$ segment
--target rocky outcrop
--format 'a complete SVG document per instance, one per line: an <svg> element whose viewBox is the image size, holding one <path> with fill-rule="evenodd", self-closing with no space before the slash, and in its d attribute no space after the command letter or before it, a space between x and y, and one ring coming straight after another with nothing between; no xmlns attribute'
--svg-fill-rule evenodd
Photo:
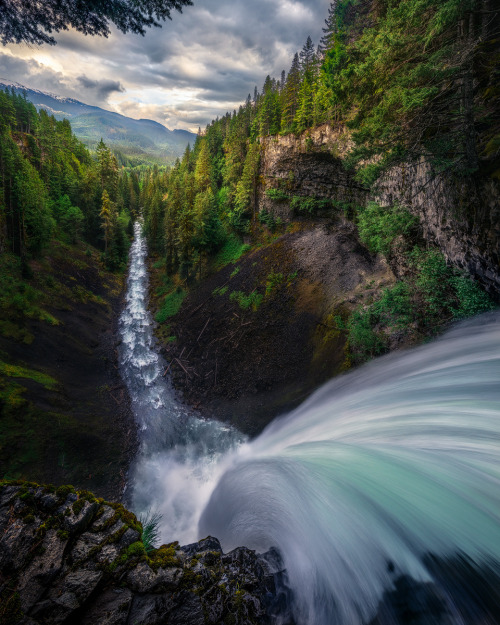
<svg viewBox="0 0 500 625"><path fill-rule="evenodd" d="M0 625L98 625L148 625L261 624L270 623L273 615L287 603L284 576L278 554L272 551L262 557L244 547L224 555L217 539L210 537L182 548L177 542L146 553L141 537L142 528L133 514L120 505L107 503L86 492L75 492L72 487L53 488L27 484L2 484L0 488Z"/></svg>
<svg viewBox="0 0 500 625"><path fill-rule="evenodd" d="M500 299L500 182L488 176L479 175L459 179L452 173L437 173L425 160L393 168L378 181L370 194L355 179L351 171L346 170L342 161L353 147L345 128L323 125L297 136L293 135L266 137L262 139L261 184L259 189L257 210L266 212L285 221L289 221L296 217L291 208L291 198L298 196L332 200L333 204L342 207L365 204L369 200L374 200L385 206L399 204L407 207L420 218L425 239L440 248L450 264L469 273L496 299ZM280 197L270 198L268 192L271 188L280 191Z"/></svg>
<svg viewBox="0 0 500 625"><path fill-rule="evenodd" d="M451 174L437 174L424 159L416 163L393 168L378 181L374 191L374 199L384 206L399 204L406 206L420 219L425 239L439 247L451 265L466 271L481 283L494 298L500 299L500 183L489 177L479 176L459 179Z"/></svg>
<svg viewBox="0 0 500 625"><path fill-rule="evenodd" d="M312 197L319 199L330 199L341 205L361 204L366 201L367 193L360 184L355 181L352 174L344 167L341 158L346 155L352 146L351 142L343 129L324 124L297 137L293 135L266 137L261 139L262 154L261 161L261 176L262 184L258 194L258 210L267 212L286 221L294 217L290 205L290 199L295 196ZM285 195L281 200L274 200L268 197L266 193L270 189L280 190Z"/></svg>

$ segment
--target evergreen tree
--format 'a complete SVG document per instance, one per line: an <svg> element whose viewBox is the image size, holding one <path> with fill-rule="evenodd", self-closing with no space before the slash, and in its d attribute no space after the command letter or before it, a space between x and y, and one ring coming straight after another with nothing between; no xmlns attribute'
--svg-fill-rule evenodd
<svg viewBox="0 0 500 625"><path fill-rule="evenodd" d="M293 130L293 126L298 106L301 81L300 63L298 53L296 53L293 60L291 68L288 74L283 96L283 103L281 125L281 130L285 132Z"/></svg>
<svg viewBox="0 0 500 625"><path fill-rule="evenodd" d="M115 203L112 202L106 189L102 193L102 204L100 213L101 221L101 226L103 231L105 244L105 255L108 250L108 244L113 235L117 220L117 215Z"/></svg>
<svg viewBox="0 0 500 625"><path fill-rule="evenodd" d="M236 189L235 204L234 209L230 217L230 224L235 231L243 232L247 232L249 219L255 209L257 184L260 159L260 146L257 144L252 144L249 148L245 162L242 175Z"/></svg>
<svg viewBox="0 0 500 625"><path fill-rule="evenodd" d="M206 139L200 139L200 147L198 156L196 161L195 172L195 178L197 187L199 191L205 191L211 186L212 176L212 170L211 157L208 142Z"/></svg>
<svg viewBox="0 0 500 625"><path fill-rule="evenodd" d="M309 35L299 55L301 76L304 77L311 74L315 58L315 47L310 36Z"/></svg>
<svg viewBox="0 0 500 625"><path fill-rule="evenodd" d="M97 158L97 167L102 191L106 190L110 199L114 202L116 201L118 188L118 180L119 176L118 171L118 164L115 156L106 145L101 138L96 150Z"/></svg>
<svg viewBox="0 0 500 625"><path fill-rule="evenodd" d="M191 0L163 0L159 2L155 0L92 0L92 2L82 2L78 0L46 0L41 4L27 0L3 0L0 15L0 39L4 45L8 43L55 44L55 39L49 34L72 28L87 35L99 35L107 37L110 33L110 21L123 33L130 32L144 34L146 28L159 25L160 20L170 19L172 10L182 11L183 7L192 4Z"/></svg>
<svg viewBox="0 0 500 625"><path fill-rule="evenodd" d="M336 12L338 0L334 0L330 5L327 18L325 20L325 27L322 28L323 35L320 40L318 51L320 58L324 59L327 51L332 47L334 35L337 31L337 17Z"/></svg>

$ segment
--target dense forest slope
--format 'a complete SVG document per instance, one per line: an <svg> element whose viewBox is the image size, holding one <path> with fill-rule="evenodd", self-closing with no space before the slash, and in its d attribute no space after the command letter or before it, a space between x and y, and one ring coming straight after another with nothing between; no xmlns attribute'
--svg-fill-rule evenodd
<svg viewBox="0 0 500 625"><path fill-rule="evenodd" d="M29 262L29 267L33 273L30 279L22 279L19 264L12 255L3 255L1 263L3 292L2 297L2 320L0 324L0 473L2 477L73 483L111 498L120 498L125 484L125 476L134 446L134 422L128 407L127 394L117 368L115 327L120 308L123 279L100 267L97 251L83 246L72 246L53 240L44 258ZM7 307L10 289L18 291Z"/></svg>
<svg viewBox="0 0 500 625"><path fill-rule="evenodd" d="M499 297L499 101L497 88L499 16L487 2L459 0L380 2L342 0L331 4L319 48L309 39L279 80L267 76L262 91L256 90L239 109L213 122L169 172L145 176L142 194L147 238L155 259L158 332L176 382L197 405L229 401L228 413L250 411L263 389L281 396L283 409L294 393L296 402L315 381L390 350L415 343L437 333L451 321L488 310ZM303 282L329 295L309 304L307 324L295 314L301 307ZM366 287L368 297L328 286L337 279L340 258L354 289ZM318 356L316 340L324 333L337 339ZM299 249L292 244L300 230L317 243ZM343 256L332 242L347 235L349 251ZM316 235L321 229L332 234L327 243ZM280 409L264 395L260 405ZM385 260L387 270L382 280L377 269ZM251 432L260 426L244 426Z"/></svg>
<svg viewBox="0 0 500 625"><path fill-rule="evenodd" d="M100 494L116 498L121 496L134 441L134 425L127 406L127 395L117 372L114 331L120 308L129 239L127 233L139 191L137 175L119 172L116 160L102 141L94 158L74 136L67 121L58 122L43 111L39 113L23 96L0 91L0 472L3 477L74 483L82 487L92 487Z"/></svg>

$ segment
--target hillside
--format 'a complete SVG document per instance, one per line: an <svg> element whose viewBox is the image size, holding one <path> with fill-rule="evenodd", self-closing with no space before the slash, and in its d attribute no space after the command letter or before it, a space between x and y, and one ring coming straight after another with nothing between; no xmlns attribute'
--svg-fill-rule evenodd
<svg viewBox="0 0 500 625"><path fill-rule="evenodd" d="M194 143L196 135L184 130L170 130L161 124L152 120L144 119L137 120L94 106L88 105L72 98L67 98L27 87L4 79L0 79L0 89L12 88L19 94L25 93L28 100L34 104L37 110L44 109L58 120L68 119L76 136L91 149L95 149L101 138L108 146L129 156L158 159L171 162L182 155L188 143Z"/></svg>

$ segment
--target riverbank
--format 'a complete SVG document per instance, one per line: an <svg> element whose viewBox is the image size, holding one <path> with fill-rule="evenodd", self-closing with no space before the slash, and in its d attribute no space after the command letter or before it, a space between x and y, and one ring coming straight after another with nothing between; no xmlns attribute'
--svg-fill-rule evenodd
<svg viewBox="0 0 500 625"><path fill-rule="evenodd" d="M125 482L125 476L135 445L135 428L127 391L120 377L117 359L117 321L121 309L125 275L106 272L101 265L98 251L86 245L69 246L54 240L43 260L31 261L29 269L32 277L23 280L19 269L16 274L15 259L4 256L1 260L16 291L8 299L4 287L3 312L0 340L0 410L2 414L0 436L0 473L3 477L58 484L71 483L80 488L91 489L98 495L117 500L121 498Z"/></svg>

